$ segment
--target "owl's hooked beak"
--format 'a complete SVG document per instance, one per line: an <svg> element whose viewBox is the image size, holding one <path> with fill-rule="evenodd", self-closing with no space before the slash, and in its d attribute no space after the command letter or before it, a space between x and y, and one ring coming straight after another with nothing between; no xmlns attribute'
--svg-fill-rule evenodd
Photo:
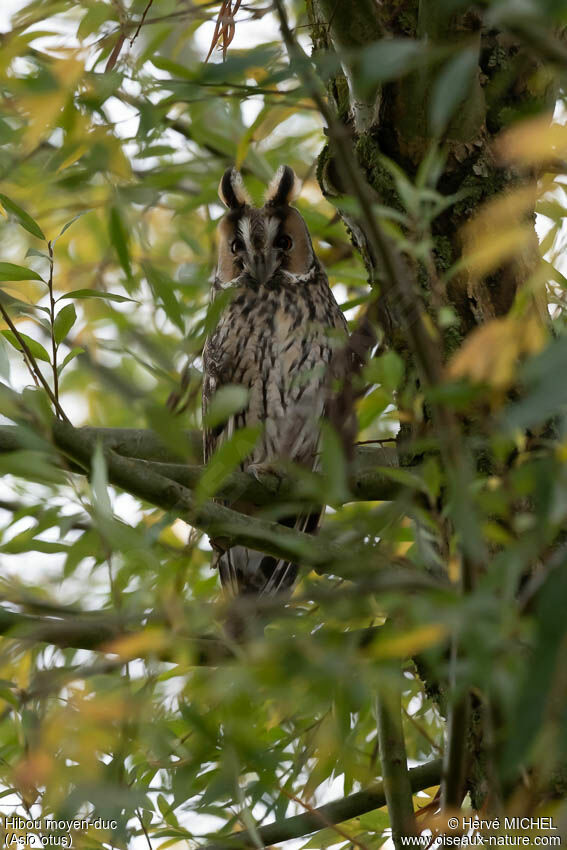
<svg viewBox="0 0 567 850"><path fill-rule="evenodd" d="M253 278L259 283L265 282L267 278L267 265L265 257L257 254L252 259L250 272Z"/></svg>
<svg viewBox="0 0 567 850"><path fill-rule="evenodd" d="M274 256L266 257L262 252L256 252L252 257L246 256L244 263L246 269L252 278L259 284L266 283L273 276L279 265L279 263Z"/></svg>

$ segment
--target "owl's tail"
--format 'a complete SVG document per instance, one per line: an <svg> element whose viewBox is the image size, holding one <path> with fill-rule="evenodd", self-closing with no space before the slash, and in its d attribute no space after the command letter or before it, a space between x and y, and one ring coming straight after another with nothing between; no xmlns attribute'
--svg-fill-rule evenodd
<svg viewBox="0 0 567 850"><path fill-rule="evenodd" d="M222 585L233 596L252 594L258 596L268 594L272 595L290 589L295 581L298 571L298 566L288 561L269 556L264 553L241 546L234 546L219 556L217 561Z"/></svg>
<svg viewBox="0 0 567 850"><path fill-rule="evenodd" d="M235 598L234 614L237 620L238 598L247 597L243 610L247 619L252 620L256 619L253 601L262 597L282 594L287 595L295 583L299 569L298 565L290 561L277 558L243 546L234 546L224 552L216 554L213 562L219 569L221 583L229 595ZM309 533L315 533L321 513L311 513L279 520L281 524ZM235 628L228 629L236 637L248 629L241 623Z"/></svg>
<svg viewBox="0 0 567 850"><path fill-rule="evenodd" d="M266 612L262 608L262 598L278 594L285 598L289 593L298 573L297 565L242 546L234 546L219 556L217 561L222 585L225 591L231 598L227 607L226 618L224 625L227 636L237 642L262 638Z"/></svg>

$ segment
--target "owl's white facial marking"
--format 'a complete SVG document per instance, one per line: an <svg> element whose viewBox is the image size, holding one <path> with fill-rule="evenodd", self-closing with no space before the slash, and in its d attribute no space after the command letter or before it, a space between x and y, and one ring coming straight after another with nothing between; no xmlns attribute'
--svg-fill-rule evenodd
<svg viewBox="0 0 567 850"><path fill-rule="evenodd" d="M279 226L279 221L274 217L268 217L265 230L265 250L268 252L273 249L275 239L278 234Z"/></svg>
<svg viewBox="0 0 567 850"><path fill-rule="evenodd" d="M280 224L276 218L266 216L262 211L253 210L248 214L243 214L238 223L238 231L241 238L233 241L233 250L242 266L243 271L247 272L257 283L265 283L271 279L281 264L281 258L274 244L277 238Z"/></svg>
<svg viewBox="0 0 567 850"><path fill-rule="evenodd" d="M249 257L254 255L254 248L252 243L251 226L251 221L249 216L243 216L239 222L238 227L244 243L246 253Z"/></svg>

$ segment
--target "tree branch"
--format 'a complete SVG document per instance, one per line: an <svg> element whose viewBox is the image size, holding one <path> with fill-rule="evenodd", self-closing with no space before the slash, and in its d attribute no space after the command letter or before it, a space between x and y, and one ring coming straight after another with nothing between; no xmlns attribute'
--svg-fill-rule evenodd
<svg viewBox="0 0 567 850"><path fill-rule="evenodd" d="M0 607L0 635L9 633L12 638L34 642L47 643L63 648L95 649L104 643L129 633L133 628L142 629L142 623L139 619L132 620L98 613L94 615L39 616L16 612Z"/></svg>
<svg viewBox="0 0 567 850"><path fill-rule="evenodd" d="M149 474L156 473L190 489L196 487L202 475L204 466L186 463L162 442L157 434L149 430L100 428L85 427L75 431L90 445L100 441L106 449L128 458L139 460ZM397 451L392 447L363 445L357 447L350 481L353 501L387 501L395 498L400 486L384 474L383 470L397 467ZM259 505L267 505L275 502L306 501L291 475L263 475L259 478L238 471L231 474L218 492L219 497L231 503L241 498ZM16 426L1 426L0 431L0 454L14 451L28 447L20 437ZM188 455L193 457L201 453L202 439L199 431L186 432Z"/></svg>
<svg viewBox="0 0 567 850"><path fill-rule="evenodd" d="M412 791L407 764L407 758L402 723L402 673L399 660L395 659L390 663L385 663L376 698L375 712L384 789L392 832L392 839L396 850L400 850L405 846L403 842L407 835L416 835L416 826L412 801ZM386 623L381 629L389 631L390 624Z"/></svg>
<svg viewBox="0 0 567 850"><path fill-rule="evenodd" d="M142 499L174 514L221 542L223 546L243 545L260 550L276 557L290 558L307 566L329 569L347 578L355 572L360 577L364 554L372 555L374 569L376 565L377 552L362 543L357 551L358 559L354 555L353 546L345 547L337 544L321 535L317 537L291 529L278 523L244 515L222 505L209 501L198 504L189 490L171 479L149 469L149 465L120 455L106 448L105 453L109 482ZM87 435L63 422L54 421L52 433L57 447L84 466L85 471L89 471L96 440L92 435Z"/></svg>
<svg viewBox="0 0 567 850"><path fill-rule="evenodd" d="M181 642L197 650L193 662L197 666L217 665L222 661L241 658L241 654L235 654L232 644L213 633L196 634L186 630L186 623L192 619L195 610L189 605L185 606L181 615L181 626L176 622L172 624L166 610L138 611L127 615L113 611L103 612L91 612L49 605L42 600L39 604L41 612L32 614L0 606L0 634L25 643L44 643L65 649L82 649L106 653L113 641L139 633L149 626L170 628L173 639L173 650L166 645L158 649L142 646L132 651L132 658L156 656L163 661L175 661L175 651ZM339 642L343 645L364 650L382 636L383 626L374 626L340 633L328 627L310 636L313 641ZM281 601L273 597L265 597L256 604L254 612L270 610L284 616L289 615L290 609L283 608ZM236 598L232 603L245 613L253 607L250 599ZM18 601L11 604L33 608L39 603ZM317 600L319 595L315 592L307 594L303 599ZM365 593L380 588L378 583L364 588ZM199 615L203 610L203 603L199 601ZM294 641L294 636L290 634L289 640Z"/></svg>
<svg viewBox="0 0 567 850"><path fill-rule="evenodd" d="M254 834L259 835L264 847L304 836L324 827L329 823L341 823L349 819L380 808L386 804L384 782L378 782L365 790L324 805L313 811L292 817L280 822L257 828ZM412 793L439 784L441 773L441 760L436 760L408 770ZM252 850L258 846L248 830L219 838L215 843L206 845L205 850Z"/></svg>

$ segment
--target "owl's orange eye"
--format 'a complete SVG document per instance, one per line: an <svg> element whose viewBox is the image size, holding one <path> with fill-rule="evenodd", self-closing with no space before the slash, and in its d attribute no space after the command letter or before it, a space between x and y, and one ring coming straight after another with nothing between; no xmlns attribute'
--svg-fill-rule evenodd
<svg viewBox="0 0 567 850"><path fill-rule="evenodd" d="M292 241L291 237L286 234L282 234L277 237L274 243L276 248L280 249L284 251L288 251L292 246Z"/></svg>
<svg viewBox="0 0 567 850"><path fill-rule="evenodd" d="M245 246L243 240L239 238L235 238L230 244L232 254L236 254L244 250Z"/></svg>

